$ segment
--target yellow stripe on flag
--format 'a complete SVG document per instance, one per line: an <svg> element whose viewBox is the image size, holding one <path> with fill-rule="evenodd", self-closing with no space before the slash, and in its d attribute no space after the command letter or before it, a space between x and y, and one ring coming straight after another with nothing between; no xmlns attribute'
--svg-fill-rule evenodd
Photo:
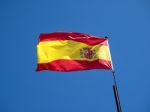
<svg viewBox="0 0 150 112"><path fill-rule="evenodd" d="M109 47L105 45L100 45L100 44L92 46L88 45L84 43L70 40L58 40L56 41L47 41L39 42L39 45L38 43L37 47L38 63L46 63L61 59L72 60L82 60L93 61L98 59L102 59L107 61L111 61L111 55L110 57ZM80 50L84 48L90 48L90 49L95 51L96 54L94 58L90 59L83 57L81 57L81 52Z"/></svg>

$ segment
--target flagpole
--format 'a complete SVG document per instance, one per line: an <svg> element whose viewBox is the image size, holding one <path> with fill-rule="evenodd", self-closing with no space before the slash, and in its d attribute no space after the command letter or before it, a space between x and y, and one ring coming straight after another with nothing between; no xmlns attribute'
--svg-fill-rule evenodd
<svg viewBox="0 0 150 112"><path fill-rule="evenodd" d="M114 93L116 104L117 110L118 112L122 112L121 103L120 102L119 95L117 87L116 79L115 75L115 71L112 71L114 83L113 87Z"/></svg>
<svg viewBox="0 0 150 112"><path fill-rule="evenodd" d="M114 82L113 88L115 100L117 109L117 112L122 112L121 103L120 102L118 90L116 80L115 73L112 61L112 60L111 58L112 71L113 78ZM107 42L109 49L110 49L108 41ZM106 39L109 39L107 38L109 37L105 36Z"/></svg>

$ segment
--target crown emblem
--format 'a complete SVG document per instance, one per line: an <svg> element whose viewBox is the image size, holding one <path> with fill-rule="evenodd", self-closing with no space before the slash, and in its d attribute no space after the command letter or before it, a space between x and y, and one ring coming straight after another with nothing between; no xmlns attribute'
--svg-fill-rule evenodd
<svg viewBox="0 0 150 112"><path fill-rule="evenodd" d="M85 58L90 59L96 58L96 54L95 50L93 50L90 48L83 48L81 49L80 50L80 54L81 58Z"/></svg>

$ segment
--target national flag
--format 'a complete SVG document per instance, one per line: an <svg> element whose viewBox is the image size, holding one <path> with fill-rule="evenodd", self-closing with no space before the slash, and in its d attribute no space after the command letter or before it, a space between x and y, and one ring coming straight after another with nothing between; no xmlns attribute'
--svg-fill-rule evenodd
<svg viewBox="0 0 150 112"><path fill-rule="evenodd" d="M71 71L89 70L92 69L103 69L112 70L113 68L110 52L109 48L108 39L103 37L98 37L86 34L75 32L53 32L55 33L41 34L40 34L38 43L37 48L37 71L47 70L58 71L68 72Z"/></svg>

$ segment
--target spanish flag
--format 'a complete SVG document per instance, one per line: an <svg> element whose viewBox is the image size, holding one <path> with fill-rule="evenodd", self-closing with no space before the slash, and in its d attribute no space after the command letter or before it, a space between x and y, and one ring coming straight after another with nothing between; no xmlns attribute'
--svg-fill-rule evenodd
<svg viewBox="0 0 150 112"><path fill-rule="evenodd" d="M75 32L53 32L55 33L41 34L40 34L38 43L37 48L37 71L47 70L58 71L66 72L75 71L85 70L96 69L103 69L112 70L113 68L108 42L108 39L106 38L98 37L86 34Z"/></svg>

